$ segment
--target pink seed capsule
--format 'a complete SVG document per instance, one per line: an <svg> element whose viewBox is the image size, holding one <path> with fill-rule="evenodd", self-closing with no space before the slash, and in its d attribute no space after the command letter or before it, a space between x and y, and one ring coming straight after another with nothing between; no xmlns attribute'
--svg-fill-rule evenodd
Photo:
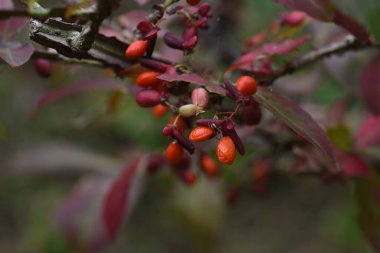
<svg viewBox="0 0 380 253"><path fill-rule="evenodd" d="M298 26L302 24L306 18L307 16L305 12L299 11L293 11L288 13L282 14L280 18L283 24L285 24L289 26Z"/></svg>
<svg viewBox="0 0 380 253"><path fill-rule="evenodd" d="M51 76L52 68L51 62L47 60L43 59L36 59L36 60L34 63L35 68L38 74L42 77L47 78Z"/></svg>
<svg viewBox="0 0 380 253"><path fill-rule="evenodd" d="M211 5L209 3L205 3L203 4L199 7L198 12L201 16L206 17L210 11L211 9Z"/></svg>
<svg viewBox="0 0 380 253"><path fill-rule="evenodd" d="M192 49L197 45L198 41L198 36L194 36L189 39L184 41L182 45L184 49L190 50L191 49Z"/></svg>
<svg viewBox="0 0 380 253"><path fill-rule="evenodd" d="M136 101L138 105L139 105L142 107L153 107L157 105L161 102L161 93L155 90L142 90L136 94Z"/></svg>
<svg viewBox="0 0 380 253"><path fill-rule="evenodd" d="M209 101L209 96L207 91L203 88L197 88L192 91L192 103L196 105L200 108L203 109L207 108Z"/></svg>
<svg viewBox="0 0 380 253"><path fill-rule="evenodd" d="M185 40L187 40L193 37L193 36L197 36L198 34L198 29L194 26L187 26L184 31L182 35L182 38Z"/></svg>

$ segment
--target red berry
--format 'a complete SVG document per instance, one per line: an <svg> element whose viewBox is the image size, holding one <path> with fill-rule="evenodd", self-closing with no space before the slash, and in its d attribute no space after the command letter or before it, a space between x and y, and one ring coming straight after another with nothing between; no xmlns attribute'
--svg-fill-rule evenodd
<svg viewBox="0 0 380 253"><path fill-rule="evenodd" d="M234 143L230 137L228 136L224 136L220 141L217 147L217 156L220 162L226 164L230 165L231 164L234 162L236 155L236 148Z"/></svg>
<svg viewBox="0 0 380 253"><path fill-rule="evenodd" d="M168 110L168 107L167 107L163 105L159 104L154 107L153 107L152 111L153 115L157 118L159 118L165 115Z"/></svg>
<svg viewBox="0 0 380 253"><path fill-rule="evenodd" d="M189 5L194 6L200 3L202 1L200 0L186 0Z"/></svg>
<svg viewBox="0 0 380 253"><path fill-rule="evenodd" d="M50 61L43 59L36 59L35 63L34 61L35 68L38 74L42 77L47 78L51 76L52 68Z"/></svg>
<svg viewBox="0 0 380 253"><path fill-rule="evenodd" d="M213 132L212 128L204 126L200 126L198 127L197 127L190 133L189 138L191 141L198 142L202 142L209 139L214 135L214 130Z"/></svg>
<svg viewBox="0 0 380 253"><path fill-rule="evenodd" d="M147 50L148 46L148 41L144 40L137 40L130 44L128 48L126 49L125 54L126 57L131 59L135 59L140 58L144 55Z"/></svg>
<svg viewBox="0 0 380 253"><path fill-rule="evenodd" d="M218 174L220 169L219 168L215 161L209 156L209 155L205 154L201 156L200 166L201 168L207 175L214 176Z"/></svg>
<svg viewBox="0 0 380 253"><path fill-rule="evenodd" d="M257 81L253 78L249 76L241 76L237 81L236 88L245 96L250 96L257 92Z"/></svg>
<svg viewBox="0 0 380 253"><path fill-rule="evenodd" d="M192 170L189 169L187 170L182 173L182 177L184 181L188 186L192 186L196 183L197 179L197 174Z"/></svg>
<svg viewBox="0 0 380 253"><path fill-rule="evenodd" d="M172 142L168 147L165 152L165 157L166 159L170 164L175 165L181 163L184 157L184 150L181 145L175 142Z"/></svg>
<svg viewBox="0 0 380 253"><path fill-rule="evenodd" d="M159 72L153 71L147 71L142 73L137 77L136 81L137 85L141 87L153 87L159 85L159 84L161 81L156 77L160 75L160 73Z"/></svg>
<svg viewBox="0 0 380 253"><path fill-rule="evenodd" d="M161 93L155 90L143 90L136 94L136 103L142 107L153 107L157 105L161 102Z"/></svg>

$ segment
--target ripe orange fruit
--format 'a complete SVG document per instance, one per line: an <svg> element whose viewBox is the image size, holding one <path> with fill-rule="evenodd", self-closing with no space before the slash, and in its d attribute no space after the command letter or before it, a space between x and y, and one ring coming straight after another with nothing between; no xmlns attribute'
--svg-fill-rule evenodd
<svg viewBox="0 0 380 253"><path fill-rule="evenodd" d="M209 155L205 154L203 156L202 154L200 165L201 169L207 174L213 176L218 174L219 170L219 168L215 161Z"/></svg>
<svg viewBox="0 0 380 253"><path fill-rule="evenodd" d="M154 87L160 84L160 80L156 78L161 74L159 72L153 71L145 71L138 76L136 80L136 84L141 87Z"/></svg>
<svg viewBox="0 0 380 253"><path fill-rule="evenodd" d="M126 57L131 59L135 59L139 58L143 56L147 50L148 46L148 41L144 40L137 40L130 44L128 48L126 49L125 54Z"/></svg>
<svg viewBox="0 0 380 253"><path fill-rule="evenodd" d="M184 181L188 186L192 186L196 183L197 179L197 175L193 170L189 169L185 171L184 171L182 175L182 177Z"/></svg>
<svg viewBox="0 0 380 253"><path fill-rule="evenodd" d="M202 1L200 0L186 0L188 4L194 6L200 3Z"/></svg>
<svg viewBox="0 0 380 253"><path fill-rule="evenodd" d="M154 107L153 106L152 112L155 117L159 118L166 114L166 113L168 110L169 109L165 106L161 104L159 104Z"/></svg>
<svg viewBox="0 0 380 253"><path fill-rule="evenodd" d="M224 136L220 141L218 144L217 149L217 156L220 162L228 165L232 164L235 159L236 155L236 148L233 141L232 140L229 136Z"/></svg>
<svg viewBox="0 0 380 253"><path fill-rule="evenodd" d="M237 80L236 87L242 94L246 96L250 96L257 92L257 81L253 78L249 76L242 76Z"/></svg>
<svg viewBox="0 0 380 253"><path fill-rule="evenodd" d="M184 150L181 145L175 142L172 142L168 147L165 152L165 157L166 159L170 164L175 165L181 163L184 157Z"/></svg>
<svg viewBox="0 0 380 253"><path fill-rule="evenodd" d="M205 126L200 126L198 127L197 127L190 133L189 138L192 141L197 142L201 142L207 140L213 136L214 134L214 132L212 128Z"/></svg>

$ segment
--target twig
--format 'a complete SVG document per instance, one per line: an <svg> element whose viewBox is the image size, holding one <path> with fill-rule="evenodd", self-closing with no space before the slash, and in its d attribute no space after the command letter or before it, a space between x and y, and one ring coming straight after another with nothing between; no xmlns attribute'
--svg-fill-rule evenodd
<svg viewBox="0 0 380 253"><path fill-rule="evenodd" d="M269 85L279 78L291 74L304 68L322 59L327 58L333 55L341 55L347 52L354 51L371 48L376 48L380 47L379 45L368 42L364 42L357 40L353 35L349 35L340 41L332 43L326 46L316 50L309 52L302 56L291 61L282 68L278 70L270 77L269 81Z"/></svg>

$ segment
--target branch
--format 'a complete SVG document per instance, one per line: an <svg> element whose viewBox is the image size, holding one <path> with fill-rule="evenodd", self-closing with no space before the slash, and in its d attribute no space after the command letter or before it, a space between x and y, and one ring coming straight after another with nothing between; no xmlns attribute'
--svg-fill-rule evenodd
<svg viewBox="0 0 380 253"><path fill-rule="evenodd" d="M326 46L316 50L310 52L302 56L291 61L282 68L278 70L272 75L268 81L269 85L273 83L277 79L284 76L291 74L304 68L318 61L329 57L333 55L342 55L347 52L360 50L364 49L375 48L379 48L380 45L368 42L364 42L357 40L353 35L347 35L343 40L336 42L330 44Z"/></svg>

